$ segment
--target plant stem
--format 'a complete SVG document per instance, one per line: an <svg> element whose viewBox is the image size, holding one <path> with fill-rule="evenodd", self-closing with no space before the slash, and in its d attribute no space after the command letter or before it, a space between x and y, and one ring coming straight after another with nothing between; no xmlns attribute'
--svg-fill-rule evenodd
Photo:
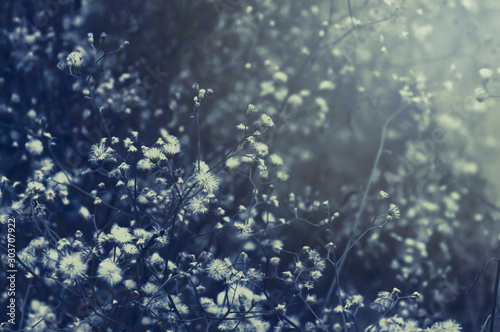
<svg viewBox="0 0 500 332"><path fill-rule="evenodd" d="M494 331L495 314L496 310L496 305L497 301L500 276L500 256L497 260L497 271L495 280L494 293L492 310L491 315L491 319L490 332Z"/></svg>

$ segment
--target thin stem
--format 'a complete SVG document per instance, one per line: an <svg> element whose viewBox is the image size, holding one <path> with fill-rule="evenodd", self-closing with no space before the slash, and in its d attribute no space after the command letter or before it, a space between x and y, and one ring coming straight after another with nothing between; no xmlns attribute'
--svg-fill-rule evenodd
<svg viewBox="0 0 500 332"><path fill-rule="evenodd" d="M494 332L494 327L496 307L497 300L498 296L498 292L500 276L500 258L498 258L497 261L497 271L495 280L494 293L492 310L491 315L491 319L490 332Z"/></svg>
<svg viewBox="0 0 500 332"><path fill-rule="evenodd" d="M354 30L355 28L355 26L353 13L351 5L351 1L349 0L347 0L348 8L351 21L352 27Z"/></svg>
<svg viewBox="0 0 500 332"><path fill-rule="evenodd" d="M198 162L197 160L198 168L198 172L201 172L200 166L201 160L201 131L199 117L199 108L196 112L196 116L195 116L197 128L197 156Z"/></svg>
<svg viewBox="0 0 500 332"><path fill-rule="evenodd" d="M387 129L392 120L406 108L407 104L405 103L388 118L383 125L381 137L379 146L375 160L373 164L363 196L361 204L357 212L354 224L351 233L351 237L350 237L345 250L341 257L335 266L337 269L337 274L340 275L348 253L354 246L369 230L380 227L381 225L374 226L368 229L359 237L355 240L353 240L353 236L356 231L360 219L365 207L369 191L370 191L376 169L384 148L387 131ZM335 289L335 285L340 283L338 279L337 279L332 282L328 291L326 300L324 304L324 308L327 307L329 300Z"/></svg>
<svg viewBox="0 0 500 332"><path fill-rule="evenodd" d="M361 204L357 212L355 221L353 226L352 233L353 234L355 233L358 225L361 218L362 213L365 207L369 191L370 191L374 176L377 169L378 163L382 154L384 148L387 132L387 128L394 118L406 108L407 104L405 103L388 118L383 125L381 137L378 149L375 160L373 164L365 190L363 196Z"/></svg>

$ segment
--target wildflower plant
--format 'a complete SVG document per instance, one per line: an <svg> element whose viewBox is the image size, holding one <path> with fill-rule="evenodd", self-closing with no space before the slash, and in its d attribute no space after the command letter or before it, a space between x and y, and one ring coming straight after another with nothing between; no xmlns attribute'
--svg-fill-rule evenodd
<svg viewBox="0 0 500 332"><path fill-rule="evenodd" d="M472 88L466 106L446 113L440 104L463 76L456 67L445 74L420 69L416 58L426 58L436 37L422 15L443 12L483 12L498 5L455 0L445 5L431 2L391 1L364 4L347 1L345 8L333 0L305 4L240 1L237 10L221 14L214 3L127 3L103 18L104 3L75 2L76 19L63 6L54 26L37 27L19 18L2 27L9 40L8 70L0 76L0 125L10 132L0 137L6 143L5 166L0 167L0 223L6 227L14 219L18 241L13 259L17 268L17 320L10 330L141 331L352 331L459 332L477 323L478 317L454 315L447 306L460 297L478 257L471 250L477 247L494 253L497 234L477 234L478 225L493 230L495 205L489 199L479 165L466 146L475 130L465 123L495 100L496 72L487 65L477 71L478 88ZM104 27L120 20L126 41L117 42L119 35L82 31L93 22ZM485 328L494 329L495 305L492 310L480 308ZM2 230L1 247L9 254L9 231ZM408 42L421 45L411 57L406 54ZM159 72L160 65L168 68L169 84L161 84L166 72ZM23 13L21 5L2 6L8 11ZM147 25L165 32L160 40ZM41 58L51 65L35 71ZM396 59L415 61L391 67ZM7 290L0 301L3 306L11 295ZM475 279L488 290L492 282ZM467 298L478 301L479 295L469 292ZM58 88L48 89L44 81L53 82ZM164 10L169 19L153 14ZM40 82L40 91L29 82Z"/></svg>

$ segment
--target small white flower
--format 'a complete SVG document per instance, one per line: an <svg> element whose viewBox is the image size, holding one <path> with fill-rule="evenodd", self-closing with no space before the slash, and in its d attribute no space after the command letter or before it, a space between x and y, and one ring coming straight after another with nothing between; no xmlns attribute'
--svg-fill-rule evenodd
<svg viewBox="0 0 500 332"><path fill-rule="evenodd" d="M228 277L230 273L230 269L227 263L224 261L220 259L214 259L208 263L207 269L208 277L216 281L220 281L223 280Z"/></svg>
<svg viewBox="0 0 500 332"><path fill-rule="evenodd" d="M159 287L154 284L150 282L148 282L142 286L141 289L145 294L150 295L151 295L157 291L158 288Z"/></svg>
<svg viewBox="0 0 500 332"><path fill-rule="evenodd" d="M144 159L139 160L137 164L137 168L146 171L151 169L155 166L154 165L149 159L146 158L142 158Z"/></svg>
<svg viewBox="0 0 500 332"><path fill-rule="evenodd" d="M75 253L64 256L59 263L59 269L63 276L67 277L71 280L79 279L84 277L87 269L87 265L82 261L82 256L78 253Z"/></svg>
<svg viewBox="0 0 500 332"><path fill-rule="evenodd" d="M287 309L285 304L278 304L275 308L277 312L281 315L284 315L285 314Z"/></svg>
<svg viewBox="0 0 500 332"><path fill-rule="evenodd" d="M463 331L461 325L457 322L453 320L449 320L442 322L438 322L432 325L432 327L425 330L425 331L432 332L459 332Z"/></svg>
<svg viewBox="0 0 500 332"><path fill-rule="evenodd" d="M477 87L475 90L475 96L478 102L482 102L489 98L489 95L487 91L481 86L482 87Z"/></svg>
<svg viewBox="0 0 500 332"><path fill-rule="evenodd" d="M219 180L213 173L209 172L205 172L201 171L202 172L197 172L195 176L195 181L204 189L208 191L208 193L212 193L216 192L219 188Z"/></svg>
<svg viewBox="0 0 500 332"><path fill-rule="evenodd" d="M131 290L136 289L137 285L137 284L134 280L130 279L128 279L124 281L124 286L129 290Z"/></svg>
<svg viewBox="0 0 500 332"><path fill-rule="evenodd" d="M319 90L334 90L336 86L335 85L335 84L330 81L324 80L326 81L322 81L319 85Z"/></svg>
<svg viewBox="0 0 500 332"><path fill-rule="evenodd" d="M126 164L128 163L122 162L123 163L119 165L118 168L124 171L129 169L130 167L130 165Z"/></svg>
<svg viewBox="0 0 500 332"><path fill-rule="evenodd" d="M288 180L289 176L289 174L284 171L279 171L278 170L277 175L278 180L284 182Z"/></svg>
<svg viewBox="0 0 500 332"><path fill-rule="evenodd" d="M104 142L101 142L97 144L93 144L91 148L89 160L92 164L97 165L98 162L104 161L110 157L110 153L112 150L107 149Z"/></svg>
<svg viewBox="0 0 500 332"><path fill-rule="evenodd" d="M340 304L338 305L332 310L336 313L341 313L345 310L344 309Z"/></svg>
<svg viewBox="0 0 500 332"><path fill-rule="evenodd" d="M256 108L253 104L249 104L246 112L247 116L249 116L253 114L258 111L257 110Z"/></svg>
<svg viewBox="0 0 500 332"><path fill-rule="evenodd" d="M310 304L314 304L316 301L316 296L311 294L308 294L306 297L306 303Z"/></svg>
<svg viewBox="0 0 500 332"><path fill-rule="evenodd" d="M281 81L286 83L288 79L287 73L286 75L284 72L276 72L274 75L274 79L277 81Z"/></svg>
<svg viewBox="0 0 500 332"><path fill-rule="evenodd" d="M303 100L301 96L297 94L292 94L288 99L287 103L295 107L298 107L302 105L303 104Z"/></svg>
<svg viewBox="0 0 500 332"><path fill-rule="evenodd" d="M42 154L44 147L43 149L43 145L41 141L37 139L32 139L26 143L25 146L28 151L29 152L33 155L38 155Z"/></svg>
<svg viewBox="0 0 500 332"><path fill-rule="evenodd" d="M208 208L205 205L205 201L203 197L199 195L196 196L191 198L188 203L186 208L194 214L203 214L207 212L208 212Z"/></svg>
<svg viewBox="0 0 500 332"><path fill-rule="evenodd" d="M83 65L85 56L85 51L84 53L83 49L80 48L75 51L69 54L66 59L67 64L69 67L73 67L77 69L78 69Z"/></svg>
<svg viewBox="0 0 500 332"><path fill-rule="evenodd" d="M109 258L107 258L100 263L97 273L99 277L103 279L112 286L114 286L121 282L122 278L122 271L120 267L114 262Z"/></svg>
<svg viewBox="0 0 500 332"><path fill-rule="evenodd" d="M227 159L225 163L228 168L232 169L238 167L241 163L240 159L236 157L231 157Z"/></svg>
<svg viewBox="0 0 500 332"><path fill-rule="evenodd" d="M488 68L483 68L479 70L479 74L481 78L481 80L485 83L487 83L490 79L494 71Z"/></svg>
<svg viewBox="0 0 500 332"><path fill-rule="evenodd" d="M387 193L384 191L380 190L379 193L379 200L383 200L388 198L389 197L388 193Z"/></svg>
<svg viewBox="0 0 500 332"><path fill-rule="evenodd" d="M260 123L261 126L265 128L271 128L275 125L273 120L266 114L261 114Z"/></svg>
<svg viewBox="0 0 500 332"><path fill-rule="evenodd" d="M387 219L388 221L394 218L395 219L399 219L400 217L400 211L398 207L395 204L391 203L388 210L387 215Z"/></svg>
<svg viewBox="0 0 500 332"><path fill-rule="evenodd" d="M284 164L283 160L279 155L275 154L271 154L269 157L272 166L280 166Z"/></svg>
<svg viewBox="0 0 500 332"><path fill-rule="evenodd" d="M152 148L146 148L144 154L144 156L154 163L158 162L160 160L164 160L168 159L166 157L159 148L154 147Z"/></svg>
<svg viewBox="0 0 500 332"><path fill-rule="evenodd" d="M125 227L121 227L116 224L114 224L111 229L110 236L118 243L126 243L130 242L135 238L129 233L129 229Z"/></svg>
<svg viewBox="0 0 500 332"><path fill-rule="evenodd" d="M260 156L262 156L262 157L267 155L269 151L268 147L265 143L259 142L255 142L253 145L253 147Z"/></svg>
<svg viewBox="0 0 500 332"><path fill-rule="evenodd" d="M250 268L247 272L247 275L248 279L252 282L257 283L263 280L265 276L266 275L262 272L254 268Z"/></svg>
<svg viewBox="0 0 500 332"><path fill-rule="evenodd" d="M274 266L280 265L279 264L281 260L279 257L274 256L274 258L273 256L270 260L270 264Z"/></svg>
<svg viewBox="0 0 500 332"><path fill-rule="evenodd" d="M164 153L167 157L167 158L171 158L175 155L181 152L181 147L180 142L178 138L172 135L166 133L162 136L165 138L165 143L162 148Z"/></svg>

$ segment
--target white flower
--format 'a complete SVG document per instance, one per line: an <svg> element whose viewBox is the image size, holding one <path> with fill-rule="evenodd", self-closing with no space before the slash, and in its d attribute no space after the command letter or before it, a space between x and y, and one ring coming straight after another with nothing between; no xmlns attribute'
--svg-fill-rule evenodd
<svg viewBox="0 0 500 332"><path fill-rule="evenodd" d="M279 155L275 154L271 154L269 157L270 161L272 166L280 166L284 164L283 160Z"/></svg>
<svg viewBox="0 0 500 332"><path fill-rule="evenodd" d="M218 178L210 172L206 172L200 171L202 172L197 172L195 175L195 181L204 189L208 191L208 193L212 193L216 192L219 188L219 182L220 182Z"/></svg>
<svg viewBox="0 0 500 332"><path fill-rule="evenodd" d="M154 165L149 159L145 158L139 160L137 164L137 168L145 171L149 170L154 167Z"/></svg>
<svg viewBox="0 0 500 332"><path fill-rule="evenodd" d="M479 74L483 82L486 83L489 81L493 73L493 71L491 69L487 68L483 68L479 70Z"/></svg>
<svg viewBox="0 0 500 332"><path fill-rule="evenodd" d="M50 269L55 270L57 266L57 262L59 257L57 250L53 249L49 249L45 251L44 252L42 259L42 264L46 267Z"/></svg>
<svg viewBox="0 0 500 332"><path fill-rule="evenodd" d="M370 308L379 312L384 312L386 311L395 304L390 292L384 291L383 291L378 293L378 296L375 301L370 304Z"/></svg>
<svg viewBox="0 0 500 332"><path fill-rule="evenodd" d="M353 306L364 307L363 300L363 296L359 295L354 295L350 297L347 300L345 306L346 309L348 309Z"/></svg>
<svg viewBox="0 0 500 332"><path fill-rule="evenodd" d="M126 164L128 163L123 162L117 167L120 169L124 171L129 169L130 167L130 165Z"/></svg>
<svg viewBox="0 0 500 332"><path fill-rule="evenodd" d="M281 81L286 83L288 79L287 73L286 75L284 72L277 72L275 73L273 78L277 81Z"/></svg>
<svg viewBox="0 0 500 332"><path fill-rule="evenodd" d="M122 271L120 267L114 262L109 258L103 260L99 265L98 272L97 270L98 277L104 279L109 285L114 286L122 281Z"/></svg>
<svg viewBox="0 0 500 332"><path fill-rule="evenodd" d="M246 239L250 237L252 235L252 231L250 225L239 222L235 222L234 225L238 233L237 237L242 239Z"/></svg>
<svg viewBox="0 0 500 332"><path fill-rule="evenodd" d="M168 134L168 133L165 129L161 129L161 134L165 141L162 147L163 151L167 157L167 158L171 158L176 154L178 154L181 150L181 148L180 143L178 138L172 135Z"/></svg>
<svg viewBox="0 0 500 332"><path fill-rule="evenodd" d="M462 329L461 325L457 322L453 320L446 320L448 321L434 323L431 328L427 328L424 332L458 332L462 331Z"/></svg>
<svg viewBox="0 0 500 332"><path fill-rule="evenodd" d="M89 211L85 206L81 206L78 213L79 213L80 216L87 220L89 220L91 216L91 215Z"/></svg>
<svg viewBox="0 0 500 332"><path fill-rule="evenodd" d="M387 219L388 221L392 219L392 218L399 219L400 217L400 211L398 207L394 204L391 203L389 206L389 208L387 214Z"/></svg>
<svg viewBox="0 0 500 332"><path fill-rule="evenodd" d="M224 261L220 259L214 259L208 263L207 269L208 277L216 281L220 281L225 279L226 278L227 278L230 273L230 269L227 263Z"/></svg>
<svg viewBox="0 0 500 332"><path fill-rule="evenodd" d="M26 143L25 146L28 151L29 152L33 155L40 155L43 151L43 145L41 141L37 139L32 139Z"/></svg>
<svg viewBox="0 0 500 332"><path fill-rule="evenodd" d="M129 290L131 290L136 289L137 285L137 284L134 280L130 279L128 279L124 281L124 286Z"/></svg>
<svg viewBox="0 0 500 332"><path fill-rule="evenodd" d="M122 244L130 242L135 238L129 233L129 229L125 227L121 227L116 224L115 223L112 227L110 234L113 239L118 243L122 243Z"/></svg>
<svg viewBox="0 0 500 332"><path fill-rule="evenodd" d="M186 208L194 214L203 214L207 212L208 212L208 208L205 205L204 198L199 195L198 196L192 197L189 201Z"/></svg>
<svg viewBox="0 0 500 332"><path fill-rule="evenodd" d="M59 270L61 271L62 275L72 280L80 279L84 277L87 269L87 265L82 261L82 256L78 253L72 253L74 254L69 254L63 257L60 261L59 266Z"/></svg>
<svg viewBox="0 0 500 332"><path fill-rule="evenodd" d="M475 96L478 102L482 102L489 98L489 95L487 91L481 86L482 87L477 87L475 90Z"/></svg>
<svg viewBox="0 0 500 332"><path fill-rule="evenodd" d="M306 302L309 304L314 304L316 301L316 295L308 294L306 297Z"/></svg>
<svg viewBox="0 0 500 332"><path fill-rule="evenodd" d="M104 161L110 157L110 152L113 150L107 149L104 142L101 142L97 144L93 144L91 148L89 160L92 164L97 165L98 162L103 161Z"/></svg>
<svg viewBox="0 0 500 332"><path fill-rule="evenodd" d="M75 51L69 54L66 59L68 67L72 67L78 69L81 67L84 61L85 54L84 50L80 48Z"/></svg>
<svg viewBox="0 0 500 332"><path fill-rule="evenodd" d="M423 300L423 296L419 293L415 291L415 292L409 297L413 300L417 302L421 302Z"/></svg>
<svg viewBox="0 0 500 332"><path fill-rule="evenodd" d="M285 314L287 309L285 304L278 304L275 308L277 312L281 315L284 315Z"/></svg>
<svg viewBox="0 0 500 332"><path fill-rule="evenodd" d="M266 114L261 114L260 123L261 126L265 128L271 128L275 125L272 119Z"/></svg>
<svg viewBox="0 0 500 332"><path fill-rule="evenodd" d="M258 270L254 268L250 268L247 272L247 276L249 280L250 281L256 283L257 283L263 280L265 276L265 274L259 270Z"/></svg>
<svg viewBox="0 0 500 332"><path fill-rule="evenodd" d="M246 114L248 115L246 116L249 116L253 114L258 111L257 110L256 108L253 104L249 104L247 110Z"/></svg>
<svg viewBox="0 0 500 332"><path fill-rule="evenodd" d="M334 90L335 88L335 84L330 81L324 80L326 81L322 81L319 85L319 90Z"/></svg>
<svg viewBox="0 0 500 332"><path fill-rule="evenodd" d="M379 193L379 200L383 200L388 198L390 196L384 191L380 190Z"/></svg>
<svg viewBox="0 0 500 332"><path fill-rule="evenodd" d="M235 157L231 157L227 159L225 163L227 167L231 169L235 168L241 164L241 162L239 158Z"/></svg>
<svg viewBox="0 0 500 332"><path fill-rule="evenodd" d="M335 313L341 313L345 310L344 309L340 304L338 305L333 309Z"/></svg>
<svg viewBox="0 0 500 332"><path fill-rule="evenodd" d="M141 288L144 293L148 295L151 295L157 291L158 288L159 287L154 284L150 282L148 282L141 287Z"/></svg>
<svg viewBox="0 0 500 332"><path fill-rule="evenodd" d="M303 100L301 96L297 94L294 94L289 97L287 102L292 105L296 107L298 107L302 105L303 104Z"/></svg>
<svg viewBox="0 0 500 332"><path fill-rule="evenodd" d="M154 163L158 162L160 160L164 160L168 159L166 157L159 148L154 147L152 148L146 148L144 152L144 156L150 160Z"/></svg>
<svg viewBox="0 0 500 332"><path fill-rule="evenodd" d="M284 182L288 180L289 176L289 174L288 174L284 171L279 171L278 170L277 175L278 180Z"/></svg>
<svg viewBox="0 0 500 332"><path fill-rule="evenodd" d="M279 264L281 260L279 257L273 256L275 257L270 258L269 262L270 262L271 265L275 266L279 265Z"/></svg>
<svg viewBox="0 0 500 332"><path fill-rule="evenodd" d="M46 322L45 319L49 314L53 312L53 309L46 305L44 302L34 299L30 305L30 313L26 317L26 324L28 328L25 330L34 331L48 331L49 327Z"/></svg>
<svg viewBox="0 0 500 332"><path fill-rule="evenodd" d="M269 152L268 147L265 143L259 142L255 142L253 145L253 147L260 156L266 156L268 153Z"/></svg>

